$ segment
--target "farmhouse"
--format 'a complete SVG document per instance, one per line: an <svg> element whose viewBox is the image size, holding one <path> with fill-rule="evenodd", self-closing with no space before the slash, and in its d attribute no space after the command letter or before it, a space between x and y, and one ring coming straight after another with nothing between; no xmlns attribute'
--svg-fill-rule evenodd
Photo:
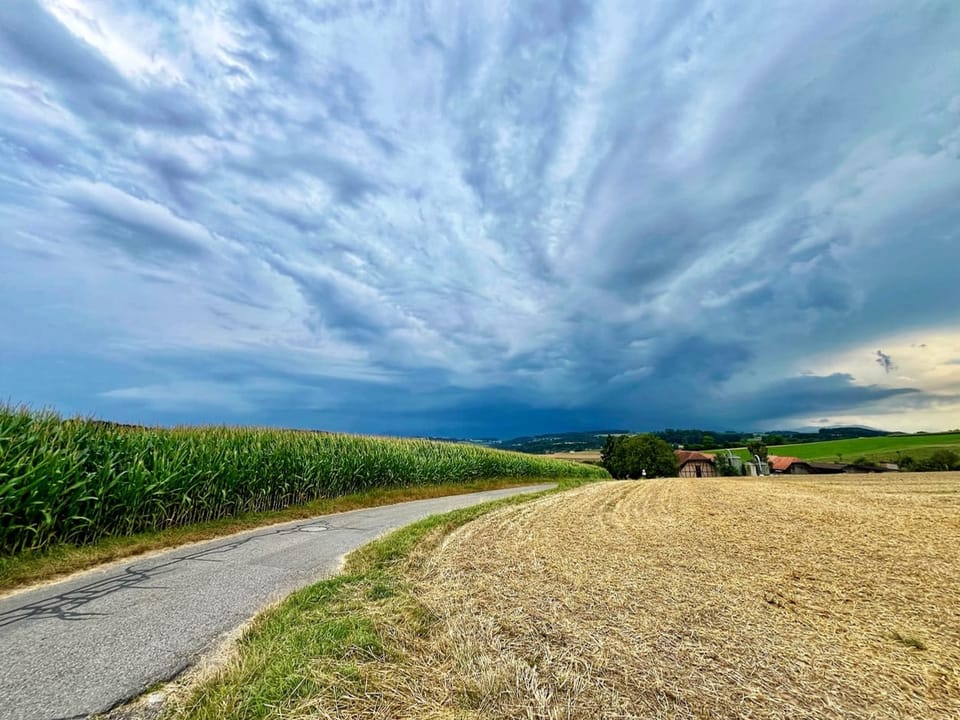
<svg viewBox="0 0 960 720"><path fill-rule="evenodd" d="M775 474L813 474L815 471L808 462L795 457L769 455L768 460L771 471Z"/></svg>
<svg viewBox="0 0 960 720"><path fill-rule="evenodd" d="M694 451L675 450L679 471L679 477L718 477L714 456Z"/></svg>

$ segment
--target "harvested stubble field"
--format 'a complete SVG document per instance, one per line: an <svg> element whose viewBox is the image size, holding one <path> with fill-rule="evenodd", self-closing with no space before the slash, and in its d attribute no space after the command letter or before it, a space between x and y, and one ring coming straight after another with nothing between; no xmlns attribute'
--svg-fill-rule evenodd
<svg viewBox="0 0 960 720"><path fill-rule="evenodd" d="M379 629L399 651L362 669L368 691L311 710L314 717L493 718L960 718L960 473L764 480L728 479L673 479L595 484L487 515L415 554L406 571L413 595L436 620L416 633L397 621Z"/></svg>

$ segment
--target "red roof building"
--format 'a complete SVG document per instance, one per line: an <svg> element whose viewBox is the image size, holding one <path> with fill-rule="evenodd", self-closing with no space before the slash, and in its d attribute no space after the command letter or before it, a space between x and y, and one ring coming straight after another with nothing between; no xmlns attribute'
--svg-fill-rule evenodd
<svg viewBox="0 0 960 720"><path fill-rule="evenodd" d="M810 465L805 461L799 458L793 457L768 455L768 462L772 473L779 474L811 474L813 471Z"/></svg>
<svg viewBox="0 0 960 720"><path fill-rule="evenodd" d="M718 477L714 457L697 451L675 450L674 452L676 456L679 468L679 477Z"/></svg>

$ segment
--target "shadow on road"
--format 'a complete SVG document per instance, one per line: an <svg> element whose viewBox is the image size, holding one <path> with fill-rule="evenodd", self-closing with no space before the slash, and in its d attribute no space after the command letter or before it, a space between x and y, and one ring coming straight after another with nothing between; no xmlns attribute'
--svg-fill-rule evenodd
<svg viewBox="0 0 960 720"><path fill-rule="evenodd" d="M55 618L67 621L77 621L107 615L83 610L89 603L118 591L144 589L164 589L163 585L149 584L170 571L177 565L186 561L223 562L222 556L259 539L305 532L318 532L332 529L324 520L313 520L293 526L264 531L205 549L167 559L152 565L141 567L137 562L122 569L118 574L76 587L59 594L4 611L0 613L0 627L34 619ZM32 593L28 592L21 596L25 600Z"/></svg>

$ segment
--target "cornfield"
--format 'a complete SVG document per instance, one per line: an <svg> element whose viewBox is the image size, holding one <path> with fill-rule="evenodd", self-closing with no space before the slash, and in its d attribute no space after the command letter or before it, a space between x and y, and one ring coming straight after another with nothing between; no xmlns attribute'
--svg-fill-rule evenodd
<svg viewBox="0 0 960 720"><path fill-rule="evenodd" d="M80 419L63 419L54 413L0 406L0 554L11 554L61 543L88 544L102 538L207 521L249 512L270 510L379 487L401 487L502 477L606 477L599 468L468 445L413 439L398 439L292 431L222 427L130 428Z"/></svg>

